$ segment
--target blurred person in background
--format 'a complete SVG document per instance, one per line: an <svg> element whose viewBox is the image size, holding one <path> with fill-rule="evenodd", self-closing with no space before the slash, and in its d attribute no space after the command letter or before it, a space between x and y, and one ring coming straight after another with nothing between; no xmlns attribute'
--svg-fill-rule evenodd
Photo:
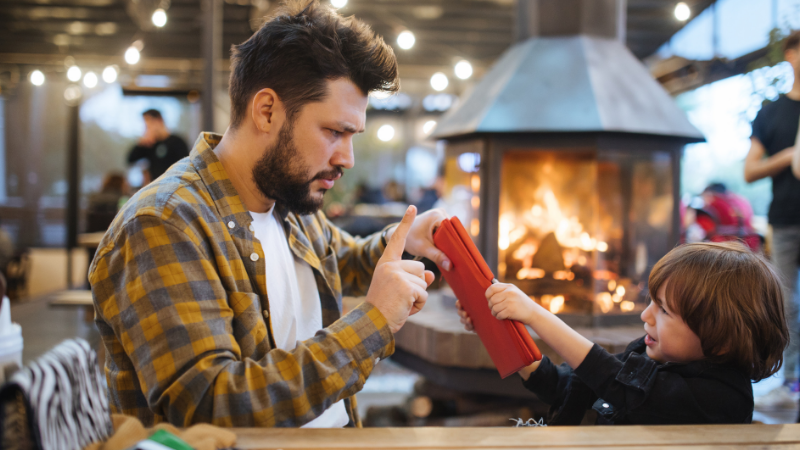
<svg viewBox="0 0 800 450"><path fill-rule="evenodd" d="M703 206L692 205L690 209L693 213L686 216L689 222L687 228L687 242L703 241L714 242L722 242L732 240L740 240L753 251L758 251L761 244L761 238L752 226L753 210L747 199L742 196L729 191L723 183L712 183L703 192L700 197Z"/></svg>
<svg viewBox="0 0 800 450"><path fill-rule="evenodd" d="M800 390L798 383L798 363L800 359L800 327L798 323L799 300L798 295L798 259L800 255L800 180L793 175L791 168L800 117L800 31L795 31L784 40L784 57L792 66L794 73L794 83L790 91L773 102L762 107L752 124L751 148L745 160L744 177L748 183L771 176L773 199L767 216L772 229L772 261L781 273L785 291L785 312L790 332L790 342L784 354L784 385L755 400L756 408L788 407L796 404Z"/></svg>
<svg viewBox="0 0 800 450"><path fill-rule="evenodd" d="M87 232L95 232L106 231L121 207L129 197L129 187L124 175L117 172L111 172L105 176L100 191L92 194L88 197L87 220Z"/></svg>
<svg viewBox="0 0 800 450"><path fill-rule="evenodd" d="M14 256L15 249L12 241L8 233L0 227L0 273L4 274L7 266Z"/></svg>
<svg viewBox="0 0 800 450"><path fill-rule="evenodd" d="M139 140L136 146L132 148L128 155L127 162L132 165L141 160L147 160L147 172L144 179L144 185L161 176L168 168L181 159L189 155L189 150L185 141L181 138L171 133L166 126L160 111L152 108L142 113L145 124L145 133Z"/></svg>

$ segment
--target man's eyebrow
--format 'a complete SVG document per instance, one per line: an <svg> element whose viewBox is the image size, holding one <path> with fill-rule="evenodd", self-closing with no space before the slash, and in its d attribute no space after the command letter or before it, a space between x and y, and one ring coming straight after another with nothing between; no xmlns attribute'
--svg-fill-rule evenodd
<svg viewBox="0 0 800 450"><path fill-rule="evenodd" d="M355 134L362 133L366 130L362 129L358 130L357 127L347 122L338 122L337 125L342 129L347 132Z"/></svg>

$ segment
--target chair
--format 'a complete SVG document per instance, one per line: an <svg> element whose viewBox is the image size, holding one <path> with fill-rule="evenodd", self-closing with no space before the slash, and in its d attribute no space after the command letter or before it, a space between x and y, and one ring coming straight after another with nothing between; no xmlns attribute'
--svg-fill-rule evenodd
<svg viewBox="0 0 800 450"><path fill-rule="evenodd" d="M71 339L63 342L17 372L0 389L0 448L11 450L79 450L94 442L105 441L113 432L108 400L98 367L96 354L85 340Z"/></svg>

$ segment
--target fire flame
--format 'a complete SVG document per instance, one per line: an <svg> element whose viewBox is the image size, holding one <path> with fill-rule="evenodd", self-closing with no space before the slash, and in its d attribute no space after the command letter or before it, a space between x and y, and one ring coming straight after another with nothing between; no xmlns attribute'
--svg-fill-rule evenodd
<svg viewBox="0 0 800 450"><path fill-rule="evenodd" d="M552 298L550 302L549 309L551 313L556 314L562 311L564 306L565 300L564 295L559 295Z"/></svg>
<svg viewBox="0 0 800 450"><path fill-rule="evenodd" d="M513 213L505 213L501 215L499 222L499 236L498 245L501 250L505 250L528 234L530 230L534 230L538 233L546 234L550 232L554 233L559 244L566 249L579 249L586 252L597 251L604 252L608 250L608 244L592 236L585 231L577 216L569 216L565 215L555 195L552 190L546 189L542 196L542 204L535 204L519 218Z"/></svg>

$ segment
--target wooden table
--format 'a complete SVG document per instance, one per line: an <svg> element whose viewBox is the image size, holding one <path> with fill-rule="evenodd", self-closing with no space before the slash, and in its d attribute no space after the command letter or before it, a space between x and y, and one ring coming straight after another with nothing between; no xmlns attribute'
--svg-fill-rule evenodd
<svg viewBox="0 0 800 450"><path fill-rule="evenodd" d="M84 247L90 248L94 248L98 247L102 239L106 233L104 230L103 232L99 232L85 233L78 234L77 241L79 246Z"/></svg>
<svg viewBox="0 0 800 450"><path fill-rule="evenodd" d="M659 448L676 449L754 449L758 448L795 449L800 448L800 424L781 425L707 425L685 426L608 426L505 428L383 428L347 429L233 429L237 436L236 448L265 450L271 449L506 449L554 448L563 449L655 449Z"/></svg>

